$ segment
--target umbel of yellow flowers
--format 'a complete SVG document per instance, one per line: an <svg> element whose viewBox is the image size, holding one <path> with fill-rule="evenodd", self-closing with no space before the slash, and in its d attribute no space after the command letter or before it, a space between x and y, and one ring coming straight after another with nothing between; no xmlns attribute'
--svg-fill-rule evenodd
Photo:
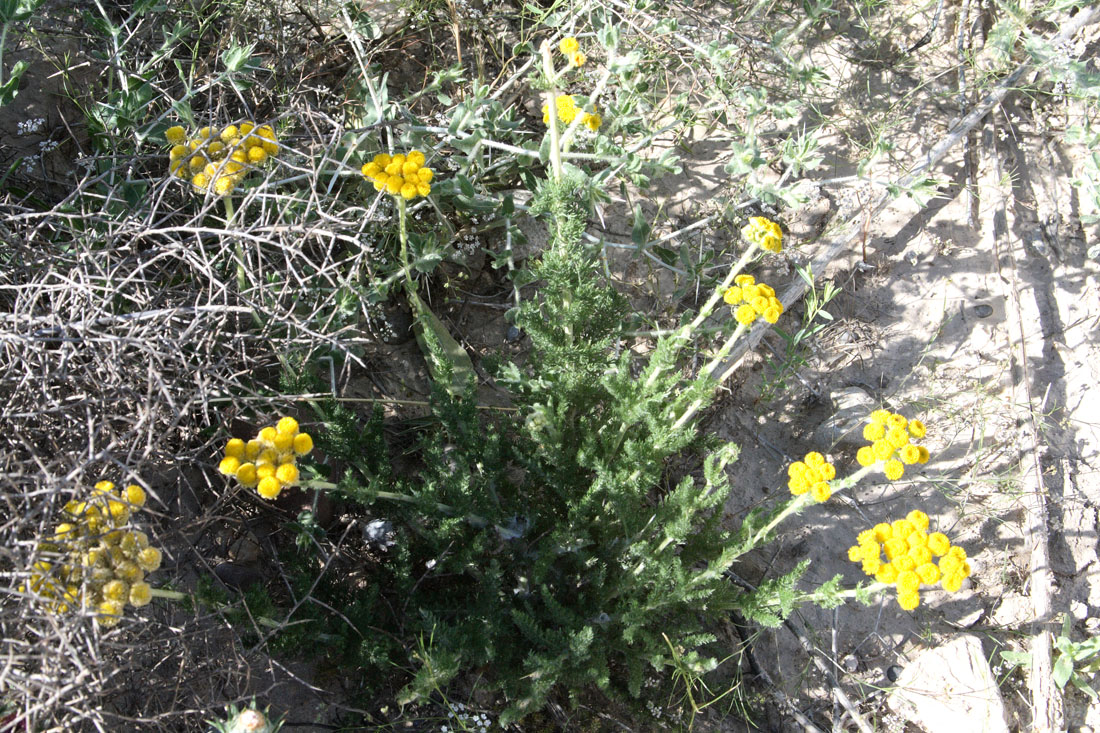
<svg viewBox="0 0 1100 733"><path fill-rule="evenodd" d="M372 181L376 191L384 191L395 196L400 196L406 200L428 196L432 190L430 184L434 176L433 170L424 166L426 156L418 150L413 150L406 154L391 155L383 153L375 155L371 162L364 164L361 169L362 176Z"/></svg>
<svg viewBox="0 0 1100 733"><path fill-rule="evenodd" d="M748 225L743 228L741 234L748 241L757 245L763 249L777 253L782 250L782 231L779 224L764 217L756 216L749 219Z"/></svg>
<svg viewBox="0 0 1100 733"><path fill-rule="evenodd" d="M911 439L923 439L926 434L926 426L919 420L908 420L902 415L884 410L877 410L871 413L870 420L863 430L863 437L872 444L860 448L857 453L857 462L862 466L871 466L881 462L886 476L890 481L896 481L904 475L904 466L927 463L930 458L930 454L927 448L911 443Z"/></svg>
<svg viewBox="0 0 1100 733"><path fill-rule="evenodd" d="M763 283L757 283L752 275L743 274L735 277L734 286L726 290L723 296L724 302L734 308L734 316L738 323L746 326L751 325L759 316L770 324L776 323L783 312L783 306L776 296L773 288Z"/></svg>
<svg viewBox="0 0 1100 733"><path fill-rule="evenodd" d="M275 425L262 428L256 437L246 442L237 438L230 439L226 445L223 457L219 464L219 472L229 476L234 476L242 486L255 489L262 498L272 500L278 497L283 488L295 485L299 479L299 470L296 464L297 458L307 454L314 448L311 435L299 431L298 421L291 417L283 417Z"/></svg>
<svg viewBox="0 0 1100 733"><path fill-rule="evenodd" d="M831 488L828 482L836 477L836 470L833 464L827 462L824 456L817 452L811 452L806 454L802 461L796 461L790 464L788 471L789 478L788 487L794 496L810 493L815 501L820 503L828 500L831 496Z"/></svg>
<svg viewBox="0 0 1100 733"><path fill-rule="evenodd" d="M578 40L574 37L567 37L562 39L559 45L559 50L567 59L570 66L575 67L583 66L587 60L586 56L580 49Z"/></svg>
<svg viewBox="0 0 1100 733"><path fill-rule="evenodd" d="M848 560L861 564L863 572L879 582L896 586L898 603L904 611L918 608L920 601L919 591L922 586L932 587L938 583L945 591L954 592L960 590L963 580L972 573L965 550L958 546L952 546L947 536L939 532L928 534L929 517L921 510L912 510L903 519L877 524L857 536L857 544L848 549Z"/></svg>
<svg viewBox="0 0 1100 733"><path fill-rule="evenodd" d="M150 602L153 590L144 580L145 574L160 568L162 556L158 549L151 546L145 533L127 526L132 514L146 503L146 493L140 486L130 485L118 491L111 481L99 481L87 499L69 501L63 509L67 519L55 527L52 537L39 543L39 549L45 558L35 563L28 583L19 586L19 592L35 594L52 613L63 613L79 608L95 611L98 625L109 627L119 623L126 606L142 607Z"/></svg>
<svg viewBox="0 0 1100 733"><path fill-rule="evenodd" d="M555 101L556 111L558 119L565 124L570 124L580 115L584 125L594 132L598 130L602 123L602 117L597 113L591 114L578 107L573 95L559 95ZM542 108L544 124L549 124L550 120L548 105L543 104Z"/></svg>
<svg viewBox="0 0 1100 733"><path fill-rule="evenodd" d="M165 133L166 140L172 147L169 154L169 170L175 176L190 181L197 191L211 191L220 196L229 195L249 171L263 165L269 158L278 154L280 150L273 128L268 125L256 126L253 122L245 121L239 125L229 125L219 130L204 126L191 135L181 126L170 127Z"/></svg>

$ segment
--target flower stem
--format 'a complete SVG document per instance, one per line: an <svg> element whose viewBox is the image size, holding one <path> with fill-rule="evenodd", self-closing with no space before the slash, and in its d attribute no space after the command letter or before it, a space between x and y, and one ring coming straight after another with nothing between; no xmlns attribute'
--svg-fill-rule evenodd
<svg viewBox="0 0 1100 733"><path fill-rule="evenodd" d="M557 122L557 106L556 101L559 96L556 81L553 61L549 42L544 42L541 47L543 65L546 76L551 82L551 88L546 92L548 121L550 136L550 154L552 174L555 182L560 182L562 177L561 142Z"/></svg>
<svg viewBox="0 0 1100 733"><path fill-rule="evenodd" d="M177 591L173 591L159 588L150 588L151 597L162 598L167 600L176 601L190 600L194 603L198 603L194 595ZM281 629L286 625L262 616L255 617L256 623L267 628L276 629ZM232 607L226 604L218 603L212 603L211 605L218 610L224 612L232 610Z"/></svg>
<svg viewBox="0 0 1100 733"><path fill-rule="evenodd" d="M400 251L401 263L405 277L407 287L410 292L414 292L416 288L415 282L412 277L411 268L409 263L408 254L407 213L407 205L404 196L395 196L398 211Z"/></svg>

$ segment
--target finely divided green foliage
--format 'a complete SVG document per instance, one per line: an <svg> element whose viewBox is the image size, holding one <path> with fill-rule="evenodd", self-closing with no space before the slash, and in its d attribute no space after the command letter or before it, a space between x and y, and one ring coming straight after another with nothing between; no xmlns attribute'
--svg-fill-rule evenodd
<svg viewBox="0 0 1100 733"><path fill-rule="evenodd" d="M681 342L668 338L641 370L614 350L626 309L623 299L599 276L597 253L579 244L584 216L571 181L543 185L531 209L550 219L553 241L529 275L540 283L537 296L519 307L516 323L532 338L531 356L523 366L508 365L499 372L499 383L509 388L519 412L480 412L470 396L457 399L438 387L433 398L434 420L421 434L411 469L393 470L378 413L363 426L349 412L327 407L330 430L322 445L348 466L340 490L394 524L396 545L380 553L367 572L368 591L339 601L352 605L344 619L370 617L362 636L400 640L407 657L393 644L376 645L348 660L363 665L406 664L410 656L417 667L401 699L424 699L445 688L460 672L478 673L510 701L502 721L515 720L539 709L549 696L600 690L612 697L638 698L645 675L675 666L677 654L704 660L715 624L735 609L772 624L791 609L794 574L751 595L728 581L724 571L754 543L726 529L721 511L732 489L725 469L738 455L734 444L714 445L701 460L701 476L688 474L669 487L669 459L698 445L693 423L673 427L687 405L714 392L709 377L686 381L676 365ZM339 591L327 582L313 593ZM334 631L333 637L348 642L348 634Z"/></svg>

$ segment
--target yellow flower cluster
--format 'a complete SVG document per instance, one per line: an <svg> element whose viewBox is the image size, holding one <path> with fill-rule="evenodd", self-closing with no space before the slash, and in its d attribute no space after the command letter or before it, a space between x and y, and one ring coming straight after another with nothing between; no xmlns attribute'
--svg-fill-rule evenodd
<svg viewBox="0 0 1100 733"><path fill-rule="evenodd" d="M757 216L750 218L747 226L742 229L742 236L748 241L757 245L763 249L777 253L782 250L782 231L779 224L764 217Z"/></svg>
<svg viewBox="0 0 1100 733"><path fill-rule="evenodd" d="M364 177L372 181L376 191L381 191L410 200L418 196L428 196L431 191L430 184L434 175L433 170L424 166L426 158L422 152L414 150L406 154L389 155L384 153L376 154L372 161L362 166L361 172Z"/></svg>
<svg viewBox="0 0 1100 733"><path fill-rule="evenodd" d="M558 119L565 124L571 124L580 114L582 123L594 132L598 130L602 124L602 116L597 113L589 113L578 107L573 95L559 95L555 101ZM550 124L548 105L544 104L542 108L544 124Z"/></svg>
<svg viewBox="0 0 1100 733"><path fill-rule="evenodd" d="M922 464L927 463L931 455L925 447L912 444L910 439L922 439L926 434L926 426L919 420L908 420L902 415L879 409L871 413L869 423L863 428L863 437L872 444L861 448L857 451L857 462L862 466L871 466L883 461L883 470L888 480L895 481L903 477L905 465Z"/></svg>
<svg viewBox="0 0 1100 733"><path fill-rule="evenodd" d="M851 562L861 563L863 572L879 582L896 586L898 604L905 610L914 610L920 604L919 589L923 586L935 586L938 582L945 591L957 592L961 587L963 580L972 573L965 550L958 546L952 546L947 536L939 532L928 534L929 517L921 510L912 510L903 518L890 523L881 523L857 535L857 544L849 548L848 557ZM884 553L887 561L881 561Z"/></svg>
<svg viewBox="0 0 1100 733"><path fill-rule="evenodd" d="M836 477L836 469L831 463L827 462L824 456L817 452L811 452L806 454L802 461L797 461L791 464L788 471L789 477L788 487L793 495L798 496L809 492L815 501L820 503L829 499L831 495L831 488L828 482Z"/></svg>
<svg viewBox="0 0 1100 733"><path fill-rule="evenodd" d="M587 59L586 55L579 50L579 41L574 37L565 37L559 44L559 49L564 56L566 56L571 66L578 67L582 66L586 63Z"/></svg>
<svg viewBox="0 0 1100 733"><path fill-rule="evenodd" d="M221 196L228 195L251 169L261 165L280 151L273 128L267 124L258 126L246 120L239 125L229 125L219 131L208 127L203 127L190 137L182 126L170 127L164 135L171 146L169 171L180 178L189 180L197 191L209 190Z"/></svg>
<svg viewBox="0 0 1100 733"><path fill-rule="evenodd" d="M783 307L780 301L776 298L774 289L763 283L757 283L752 275L743 274L736 277L734 286L726 290L723 296L725 302L732 307L736 306L734 313L735 318L741 325L749 326L759 317L763 317L765 321L771 324L776 323L783 312Z"/></svg>
<svg viewBox="0 0 1100 733"><path fill-rule="evenodd" d="M299 480L299 470L296 463L298 457L308 454L314 448L311 435L299 431L298 421L291 417L282 417L275 426L264 427L255 438L246 442L237 438L229 439L218 467L221 473L235 477L242 486L255 489L263 499L274 500L285 487L294 485Z"/></svg>
<svg viewBox="0 0 1100 733"><path fill-rule="evenodd" d="M127 527L133 512L146 504L146 493L140 486L130 485L118 491L110 481L99 481L87 500L67 502L63 510L68 518L55 528L52 537L39 543L39 548L47 558L35 563L29 582L19 587L19 592L33 592L46 600L46 607L55 613L63 613L76 608L92 609L97 613L97 622L106 628L119 623L127 603L137 608L149 604L153 590L144 580L144 574L159 569L162 558L161 552L150 545L146 533Z"/></svg>

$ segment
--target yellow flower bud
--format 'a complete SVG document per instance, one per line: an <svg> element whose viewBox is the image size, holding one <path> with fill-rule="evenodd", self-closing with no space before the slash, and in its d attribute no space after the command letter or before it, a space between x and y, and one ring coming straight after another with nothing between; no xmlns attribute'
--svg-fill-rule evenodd
<svg viewBox="0 0 1100 733"><path fill-rule="evenodd" d="M152 596L151 587L143 581L135 582L131 587L128 600L133 607L139 608L148 604L151 600Z"/></svg>
<svg viewBox="0 0 1100 733"><path fill-rule="evenodd" d="M98 615L96 620L99 625L105 627L112 627L118 624L121 618L124 608L123 604L117 601L107 600L99 604L97 611Z"/></svg>
<svg viewBox="0 0 1100 733"><path fill-rule="evenodd" d="M101 592L104 599L124 603L128 600L129 594L129 586L124 580L115 579L104 585Z"/></svg>
<svg viewBox="0 0 1100 733"><path fill-rule="evenodd" d="M138 567L146 572L153 572L160 568L162 560L162 555L158 548L152 547L147 547L139 552L137 556L137 561Z"/></svg>
<svg viewBox="0 0 1100 733"><path fill-rule="evenodd" d="M278 478L273 476L269 476L259 481L257 488L258 493L263 499L272 500L278 497L282 489L282 485Z"/></svg>
<svg viewBox="0 0 1100 733"><path fill-rule="evenodd" d="M251 463L245 463L241 465L236 474L237 479L244 487L251 487L258 481L257 468L255 464Z"/></svg>
<svg viewBox="0 0 1100 733"><path fill-rule="evenodd" d="M295 436L293 448L296 454L301 455L308 454L313 448L313 441L311 436L306 433L301 433Z"/></svg>
<svg viewBox="0 0 1100 733"><path fill-rule="evenodd" d="M172 126L165 131L165 138L168 143L175 145L177 145L185 141L186 137L186 130L181 126Z"/></svg>
<svg viewBox="0 0 1100 733"><path fill-rule="evenodd" d="M218 176L215 181L214 188L216 195L225 196L231 193L237 181L231 176Z"/></svg>
<svg viewBox="0 0 1100 733"><path fill-rule="evenodd" d="M299 472L296 466L292 463L285 463L278 466L275 473L275 477L284 485L290 485L296 483L299 478Z"/></svg>
<svg viewBox="0 0 1100 733"><path fill-rule="evenodd" d="M237 457L227 456L219 464L219 472L225 475L235 475L241 466L241 462Z"/></svg>
<svg viewBox="0 0 1100 733"><path fill-rule="evenodd" d="M910 611L914 610L919 606L920 600L919 593L915 590L913 591L899 592L897 598L899 605L903 610Z"/></svg>

